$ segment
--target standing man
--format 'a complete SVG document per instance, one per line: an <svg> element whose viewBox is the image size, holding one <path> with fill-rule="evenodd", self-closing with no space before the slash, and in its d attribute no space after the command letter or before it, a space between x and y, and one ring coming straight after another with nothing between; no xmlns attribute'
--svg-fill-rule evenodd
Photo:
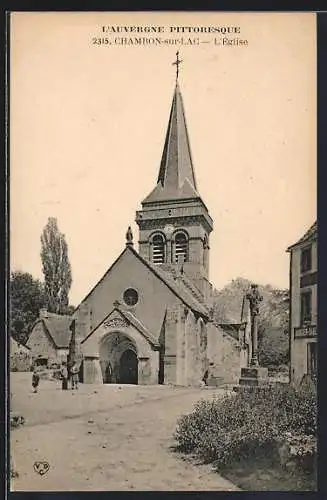
<svg viewBox="0 0 327 500"><path fill-rule="evenodd" d="M62 384L62 390L67 390L68 388L68 371L67 366L65 361L64 363L63 361L61 370Z"/></svg>
<svg viewBox="0 0 327 500"><path fill-rule="evenodd" d="M76 361L71 368L72 386L72 390L77 389L78 389L79 375L79 369L76 363Z"/></svg>
<svg viewBox="0 0 327 500"><path fill-rule="evenodd" d="M35 365L34 365L32 377L32 382L33 392L36 393L38 392L38 387L40 379L40 376L38 372L38 367Z"/></svg>

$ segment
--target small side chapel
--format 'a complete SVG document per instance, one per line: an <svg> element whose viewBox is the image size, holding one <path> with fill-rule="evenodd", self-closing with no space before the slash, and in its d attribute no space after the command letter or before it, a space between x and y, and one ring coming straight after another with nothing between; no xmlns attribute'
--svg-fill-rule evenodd
<svg viewBox="0 0 327 500"><path fill-rule="evenodd" d="M210 379L233 383L239 379L241 367L246 366L250 351L248 312L244 308L238 325L216 325L212 319L213 287L209 280L210 234L213 229L213 222L206 206L199 193L194 170L181 92L177 77L156 186L142 202L142 209L136 212L136 222L139 228L138 249L136 250L131 229L127 231L125 248L100 280L82 301L75 311L72 329L81 361L81 375L83 383L158 384L199 385L209 367Z"/></svg>

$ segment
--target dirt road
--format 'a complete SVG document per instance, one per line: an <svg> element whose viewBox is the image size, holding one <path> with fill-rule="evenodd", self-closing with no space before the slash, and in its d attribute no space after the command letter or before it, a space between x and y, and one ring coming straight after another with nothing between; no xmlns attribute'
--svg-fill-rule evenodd
<svg viewBox="0 0 327 500"><path fill-rule="evenodd" d="M13 481L12 490L43 491L78 491L165 490L176 491L191 490L195 491L208 490L233 491L239 489L212 470L210 466L189 464L171 449L174 444L173 434L178 416L189 411L197 400L203 397L212 398L218 391L162 386L121 386L107 385L98 387L82 385L77 392L61 391L55 382L42 381L39 394L31 394L29 376L14 373L11 389L13 410L22 413L26 419L26 425L11 432L11 445L14 467L20 475ZM47 461L50 466L49 471L41 477L32 466L37 461Z"/></svg>

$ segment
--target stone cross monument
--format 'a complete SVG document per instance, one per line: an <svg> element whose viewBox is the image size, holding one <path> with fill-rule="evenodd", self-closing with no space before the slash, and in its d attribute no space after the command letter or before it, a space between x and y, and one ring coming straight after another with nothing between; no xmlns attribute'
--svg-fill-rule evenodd
<svg viewBox="0 0 327 500"><path fill-rule="evenodd" d="M241 368L241 376L239 382L240 385L245 386L257 386L267 384L268 369L259 366L258 355L258 328L259 306L263 299L258 289L258 285L252 283L250 290L245 297L249 302L250 309L251 325L252 358L248 367Z"/></svg>
<svg viewBox="0 0 327 500"><path fill-rule="evenodd" d="M246 298L249 302L250 306L251 326L251 331L252 353L251 366L259 366L258 359L258 327L259 305L263 299L258 290L258 285L252 283L250 292L246 294Z"/></svg>

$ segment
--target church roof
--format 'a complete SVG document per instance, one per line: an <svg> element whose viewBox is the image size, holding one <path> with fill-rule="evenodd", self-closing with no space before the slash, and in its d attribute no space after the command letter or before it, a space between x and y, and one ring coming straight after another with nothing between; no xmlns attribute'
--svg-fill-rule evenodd
<svg viewBox="0 0 327 500"><path fill-rule="evenodd" d="M24 353L29 353L31 348L18 342L12 337L10 337L10 352L11 354Z"/></svg>
<svg viewBox="0 0 327 500"><path fill-rule="evenodd" d="M137 329L146 340L155 348L159 348L159 344L158 342L144 324L130 311L120 306L116 306L103 320L100 324L99 324L83 339L81 343L84 343L93 333L96 330L116 311Z"/></svg>
<svg viewBox="0 0 327 500"><path fill-rule="evenodd" d="M240 330L241 330L245 329L243 324L222 324L214 322L212 324L211 322L211 327L215 328L215 331L224 337L229 339L233 344L238 345L239 341L239 336Z"/></svg>
<svg viewBox="0 0 327 500"><path fill-rule="evenodd" d="M125 252L129 251L161 280L182 302L192 310L206 317L209 317L209 310L200 298L199 292L195 290L194 285L187 279L185 275L179 276L169 271L165 271L142 257L140 255L131 245L125 246L125 248L103 276L84 298L76 308L74 312L76 312L84 301L89 297L96 288L108 274L110 271L125 253ZM72 317L69 318L72 322Z"/></svg>
<svg viewBox="0 0 327 500"><path fill-rule="evenodd" d="M168 271L166 271L140 256L132 247L127 247L157 276L167 285L179 299L192 310L205 316L209 316L209 311L205 305L201 300L198 292L196 292L194 287L191 282L187 279L185 275L177 276L179 274Z"/></svg>
<svg viewBox="0 0 327 500"><path fill-rule="evenodd" d="M143 200L142 204L153 203L165 200L199 198L197 190L189 140L182 97L178 83L176 83L165 140L156 188Z"/></svg>
<svg viewBox="0 0 327 500"><path fill-rule="evenodd" d="M313 241L317 239L318 231L317 225L317 221L315 221L312 225L298 241L292 245L287 248L287 252L288 251L301 244Z"/></svg>
<svg viewBox="0 0 327 500"><path fill-rule="evenodd" d="M56 348L68 348L71 334L69 328L72 322L73 317L66 315L60 315L53 313L48 312L47 317L43 317L39 319L35 322L33 328L37 323L41 322L43 323Z"/></svg>

